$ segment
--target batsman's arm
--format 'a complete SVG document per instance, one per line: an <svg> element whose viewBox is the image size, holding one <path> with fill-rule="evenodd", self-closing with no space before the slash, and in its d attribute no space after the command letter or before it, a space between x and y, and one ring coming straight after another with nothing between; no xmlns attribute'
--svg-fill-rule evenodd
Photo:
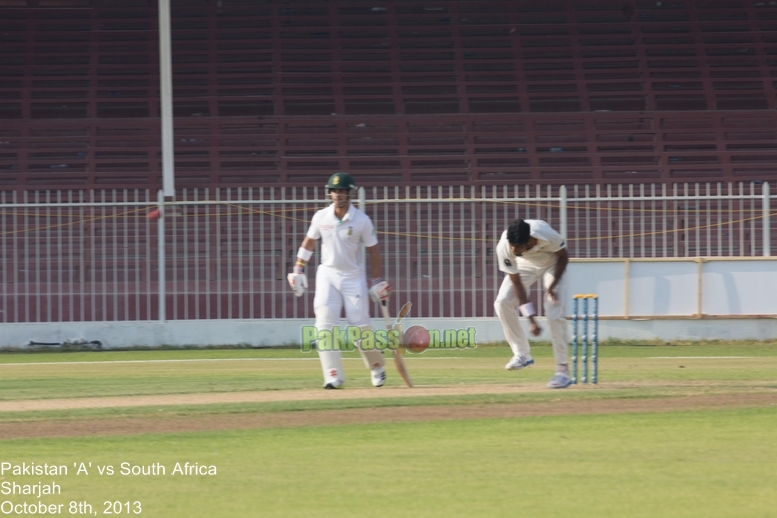
<svg viewBox="0 0 777 518"><path fill-rule="evenodd" d="M301 297L305 292L308 287L307 277L304 271L305 266L312 256L315 245L315 240L311 238L307 237L303 240L302 246L298 249L296 260L292 272L287 275L288 282L296 297Z"/></svg>
<svg viewBox="0 0 777 518"><path fill-rule="evenodd" d="M381 258L379 249L378 245L370 247L366 247L366 249L369 253L370 273L370 279L375 279L381 277Z"/></svg>
<svg viewBox="0 0 777 518"><path fill-rule="evenodd" d="M303 249L311 254L315 249L315 240L311 238L306 236L303 241L301 246L296 259L295 266L304 269L311 255L301 253ZM309 258L307 260L301 255L305 255Z"/></svg>

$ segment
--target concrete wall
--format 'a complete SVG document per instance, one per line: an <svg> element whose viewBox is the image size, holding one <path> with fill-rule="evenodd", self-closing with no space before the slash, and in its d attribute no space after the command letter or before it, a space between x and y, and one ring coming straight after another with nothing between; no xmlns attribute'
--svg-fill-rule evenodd
<svg viewBox="0 0 777 518"><path fill-rule="evenodd" d="M191 346L243 345L256 347L300 344L300 326L314 324L311 320L259 320L255 321L201 321L161 323L155 322L122 323L12 324L5 326L0 349L31 349L27 344L30 340L43 342L86 341L100 340L103 349L135 347L157 347L162 345ZM777 318L739 319L661 319L599 320L599 341L611 338L630 340L661 340L669 342L675 340L768 340L777 338ZM460 329L472 326L476 328L476 341L481 344L504 340L501 328L497 318L423 320L407 318L405 329L412 325L422 325L428 329ZM543 319L538 320L544 331L538 340L550 340ZM377 330L384 324L381 319L372 322Z"/></svg>
<svg viewBox="0 0 777 518"><path fill-rule="evenodd" d="M726 317L777 316L777 258L743 258L631 259L577 259L569 265L569 294L585 293L598 294L600 299L600 316L642 318L719 316Z"/></svg>
<svg viewBox="0 0 777 518"><path fill-rule="evenodd" d="M648 340L777 340L777 260L769 258L699 258L695 259L614 259L574 260L569 267L569 294L594 293L599 295L600 304L599 339ZM103 348L129 347L242 345L258 347L297 344L301 341L301 326L315 324L312 319L260 319L254 320L203 320L169 321L4 324L0 348L28 348L28 342L61 343L67 341L100 341ZM428 329L457 329L475 327L477 342L484 343L504 340L497 318L439 319L416 319L410 315L404 326L422 325ZM383 320L376 319L372 322L376 330L383 327ZM549 340L546 328L539 340Z"/></svg>

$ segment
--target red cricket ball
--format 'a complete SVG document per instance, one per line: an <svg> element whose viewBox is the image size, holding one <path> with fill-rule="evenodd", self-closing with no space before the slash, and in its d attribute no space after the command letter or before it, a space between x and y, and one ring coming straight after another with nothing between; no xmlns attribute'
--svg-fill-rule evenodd
<svg viewBox="0 0 777 518"><path fill-rule="evenodd" d="M428 330L422 326L415 325L407 329L404 334L404 344L409 351L415 353L420 353L428 348L431 339Z"/></svg>

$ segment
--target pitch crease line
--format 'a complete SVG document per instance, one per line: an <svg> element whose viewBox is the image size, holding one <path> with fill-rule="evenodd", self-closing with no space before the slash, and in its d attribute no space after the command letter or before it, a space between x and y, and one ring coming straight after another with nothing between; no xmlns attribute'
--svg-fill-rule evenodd
<svg viewBox="0 0 777 518"><path fill-rule="evenodd" d="M756 356L675 356L677 357L669 356L664 356L660 357L648 357L648 359L746 359L761 358Z"/></svg>
<svg viewBox="0 0 777 518"><path fill-rule="evenodd" d="M87 361L61 362L34 362L0 363L0 367L5 366L30 366L53 365L81 365L104 364L143 363L164 363L187 362L208 362L231 361L318 361L318 358L213 358L211 359L177 359L143 360L109 360ZM411 358L413 361L418 360L443 360L453 359L458 360L467 358L461 357L431 358ZM350 361L363 360L360 358L343 358L343 360Z"/></svg>

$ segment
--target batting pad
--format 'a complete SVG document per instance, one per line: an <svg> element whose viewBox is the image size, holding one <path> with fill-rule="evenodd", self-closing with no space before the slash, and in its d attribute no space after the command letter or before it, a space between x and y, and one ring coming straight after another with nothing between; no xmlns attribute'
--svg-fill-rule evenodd
<svg viewBox="0 0 777 518"><path fill-rule="evenodd" d="M324 383L337 383L341 384L345 382L345 373L342 366L342 353L338 350L321 351L317 349L321 365L324 379ZM316 317L316 326L317 330L332 330L339 320L338 315L328 307L321 306L314 309Z"/></svg>
<svg viewBox="0 0 777 518"><path fill-rule="evenodd" d="M368 369L374 369L384 367L385 362L382 351L373 349L371 350L362 350L360 346L360 341L355 344L358 347L364 361L365 365ZM363 330L374 330L371 325L367 324L359 327Z"/></svg>

